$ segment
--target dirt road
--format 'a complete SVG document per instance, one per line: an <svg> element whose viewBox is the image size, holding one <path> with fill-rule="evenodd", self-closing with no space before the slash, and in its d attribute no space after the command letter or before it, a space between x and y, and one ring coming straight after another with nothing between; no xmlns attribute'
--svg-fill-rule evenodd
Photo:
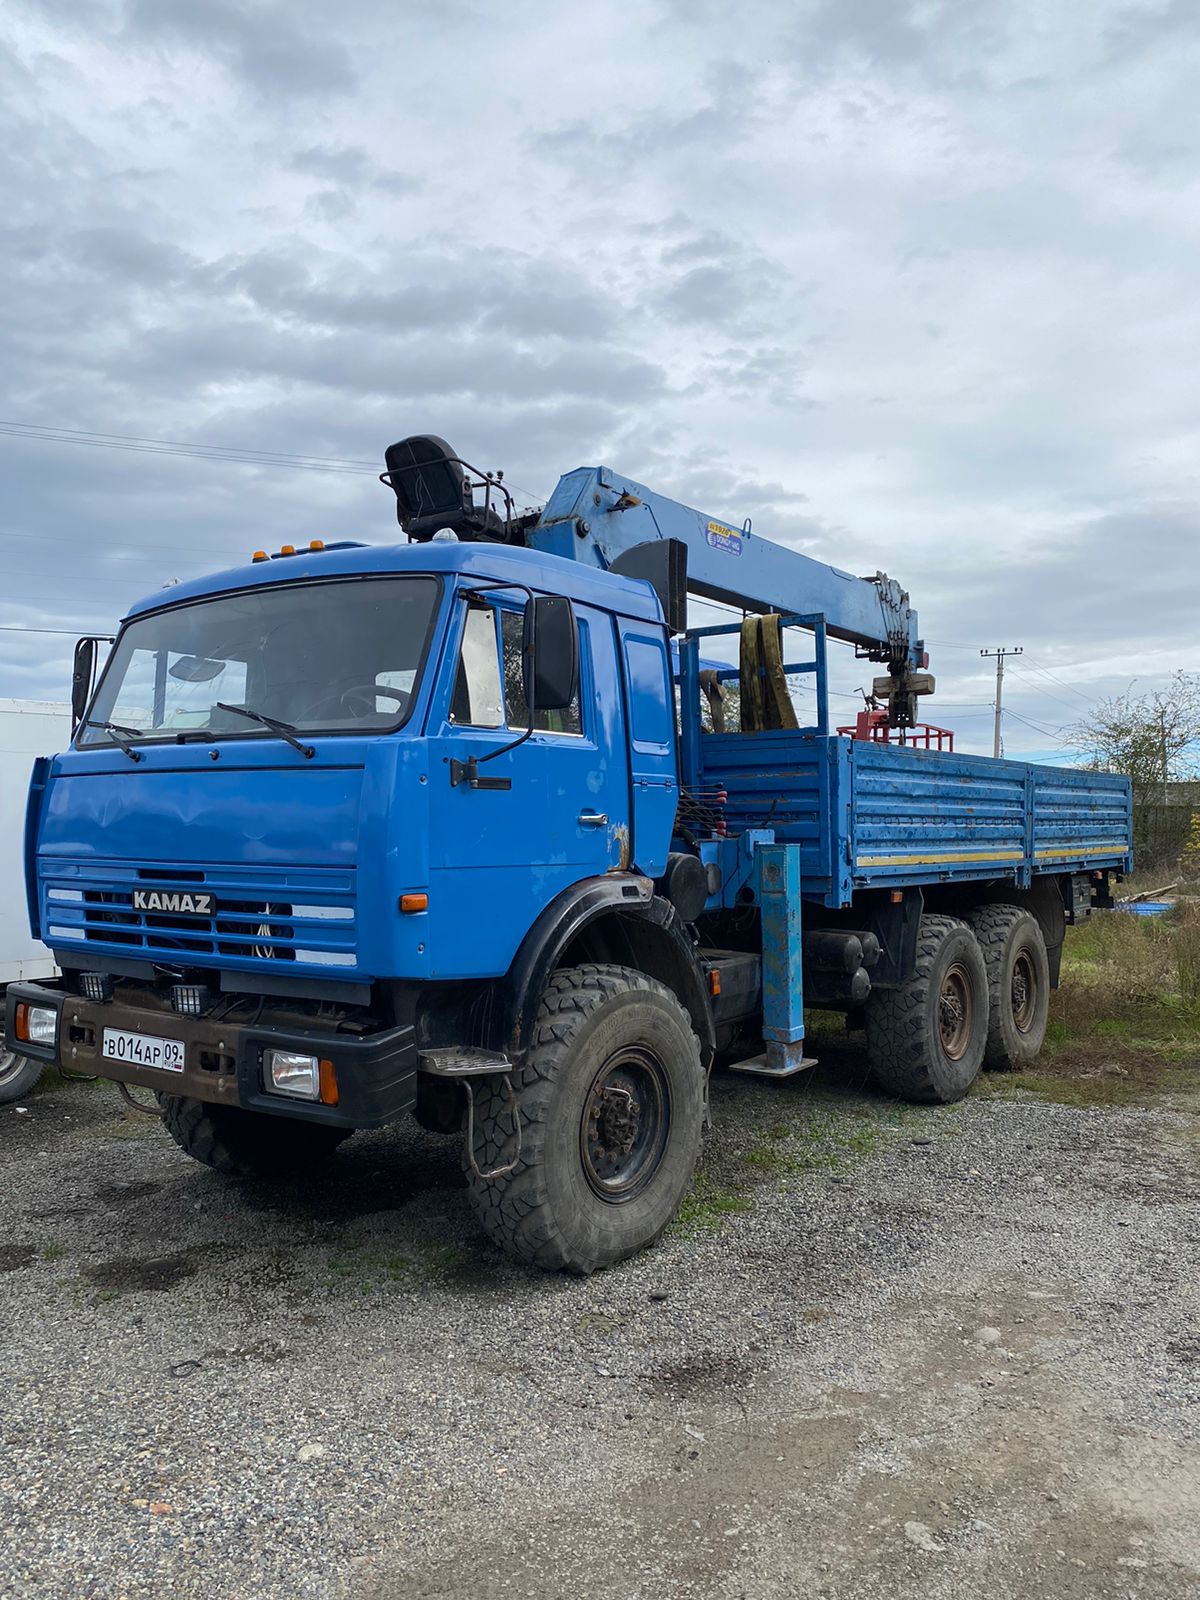
<svg viewBox="0 0 1200 1600"><path fill-rule="evenodd" d="M23 1112L0 1113L0 1159L6 1215L0 1251L0 1491L5 1539L0 1595L76 1599L503 1596L932 1597L1192 1598L1200 1592L1200 1093L1115 1108L982 1096L950 1109L901 1109L867 1092L849 1054L807 1080L765 1087L726 1078L715 1085L716 1128L686 1217L656 1253L588 1281L528 1276L500 1261L473 1232L452 1143L407 1128L353 1139L322 1179L285 1191L232 1187L179 1154L155 1123L125 1122L111 1088L50 1082Z"/></svg>

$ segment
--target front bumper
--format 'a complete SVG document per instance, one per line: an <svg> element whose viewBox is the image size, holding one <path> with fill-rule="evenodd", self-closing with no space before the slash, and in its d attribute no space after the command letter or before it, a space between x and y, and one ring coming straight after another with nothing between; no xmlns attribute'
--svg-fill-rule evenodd
<svg viewBox="0 0 1200 1600"><path fill-rule="evenodd" d="M77 1072L90 1074L168 1094L339 1127L368 1128L389 1123L415 1106L418 1058L414 1028L404 1026L362 1036L218 1021L108 1002L92 1002L66 992L59 982L9 984L6 993L6 1036L15 1040L14 1013L17 1003L53 1007L60 1013L54 1046L20 1043L21 1054ZM271 1047L317 1055L334 1063L338 1084L338 1105L330 1106L279 1095L263 1089L264 1052ZM185 1065L182 1072L105 1059L101 1053L104 1027L178 1040L185 1046Z"/></svg>

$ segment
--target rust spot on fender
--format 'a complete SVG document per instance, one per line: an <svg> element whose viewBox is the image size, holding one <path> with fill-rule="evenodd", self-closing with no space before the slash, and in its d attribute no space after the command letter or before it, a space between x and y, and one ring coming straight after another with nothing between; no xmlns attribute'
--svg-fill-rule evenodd
<svg viewBox="0 0 1200 1600"><path fill-rule="evenodd" d="M609 829L610 849L616 847L618 859L616 863L608 868L609 872L624 872L628 870L630 863L630 848L629 829L626 824L617 824Z"/></svg>

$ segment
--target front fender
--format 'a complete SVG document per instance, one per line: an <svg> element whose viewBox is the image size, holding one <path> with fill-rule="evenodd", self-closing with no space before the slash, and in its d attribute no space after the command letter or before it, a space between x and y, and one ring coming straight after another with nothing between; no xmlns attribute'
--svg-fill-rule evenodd
<svg viewBox="0 0 1200 1600"><path fill-rule="evenodd" d="M653 881L635 873L613 873L585 879L563 891L545 907L526 934L506 974L487 981L425 985L405 1003L402 990L396 1004L415 1004L420 1048L465 1047L501 1053L512 1065L520 1065L532 1042L540 1000L553 971L566 963L597 962L633 967L667 986L686 1009L698 1038L706 1072L715 1054L715 1034L706 981L691 936L672 904L654 891Z"/></svg>
<svg viewBox="0 0 1200 1600"><path fill-rule="evenodd" d="M687 1010L699 1039L706 1071L715 1052L715 1035L705 979L692 942L673 905L655 892L652 880L636 874L610 874L576 883L547 906L526 935L509 970L496 989L505 1022L505 1050L512 1060L521 1059L531 1045L540 1000L553 970L564 964L563 957L591 928L604 947L586 957L635 967L669 986Z"/></svg>

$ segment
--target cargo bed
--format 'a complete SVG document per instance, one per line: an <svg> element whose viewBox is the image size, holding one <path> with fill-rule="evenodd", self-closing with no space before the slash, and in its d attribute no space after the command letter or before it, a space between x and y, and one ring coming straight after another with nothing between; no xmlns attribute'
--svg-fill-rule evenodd
<svg viewBox="0 0 1200 1600"><path fill-rule="evenodd" d="M802 730L705 735L699 741L701 791L725 791L724 817L730 835L752 828L773 830L777 840L801 844L802 894L832 906L847 905L855 889L1000 878L1026 887L1034 874L1131 868L1131 800L1128 780L1123 776L860 740Z"/></svg>

